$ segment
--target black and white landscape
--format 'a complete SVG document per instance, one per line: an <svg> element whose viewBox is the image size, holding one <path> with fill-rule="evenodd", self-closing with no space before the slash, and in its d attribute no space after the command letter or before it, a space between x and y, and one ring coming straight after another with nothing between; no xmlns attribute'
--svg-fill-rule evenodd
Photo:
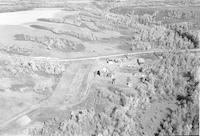
<svg viewBox="0 0 200 136"><path fill-rule="evenodd" d="M200 51L200 0L0 0L0 136L199 136L199 129Z"/></svg>

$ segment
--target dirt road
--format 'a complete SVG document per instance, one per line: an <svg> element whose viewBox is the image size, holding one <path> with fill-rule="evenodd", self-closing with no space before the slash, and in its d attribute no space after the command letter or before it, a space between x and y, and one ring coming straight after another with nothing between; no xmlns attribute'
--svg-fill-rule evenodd
<svg viewBox="0 0 200 136"><path fill-rule="evenodd" d="M149 51L142 51L129 53L125 53L113 54L109 55L95 56L90 57L74 58L70 58L62 59L58 58L44 57L29 57L32 58L34 60L41 60L43 59L48 61L52 61L67 62L81 61L90 60L102 59L109 58L118 57L127 56L131 56L143 54L161 53L169 52L169 50L153 50ZM187 51L192 52L200 52L200 49L190 49ZM180 51L175 51L178 52L186 52L186 50L178 50Z"/></svg>

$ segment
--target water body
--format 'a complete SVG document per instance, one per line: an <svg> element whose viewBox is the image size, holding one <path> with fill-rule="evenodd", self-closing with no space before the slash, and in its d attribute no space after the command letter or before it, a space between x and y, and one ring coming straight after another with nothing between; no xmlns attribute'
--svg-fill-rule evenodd
<svg viewBox="0 0 200 136"><path fill-rule="evenodd" d="M19 25L32 22L36 22L38 20L36 19L43 18L51 18L55 16L56 14L57 13L61 11L61 9L55 8L37 8L32 10L22 11L12 12L0 13L0 25Z"/></svg>

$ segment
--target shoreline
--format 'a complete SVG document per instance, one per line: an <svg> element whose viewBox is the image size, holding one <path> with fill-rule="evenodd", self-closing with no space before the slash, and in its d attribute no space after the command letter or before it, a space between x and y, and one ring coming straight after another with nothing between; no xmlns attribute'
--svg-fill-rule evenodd
<svg viewBox="0 0 200 136"><path fill-rule="evenodd" d="M40 2L36 3L38 2L28 3L19 3L21 2L17 3L20 5L17 5L13 6L13 3L11 3L4 5L0 5L0 13L14 12L23 11L32 10L36 8L65 8L69 6L69 4L85 4L90 3L95 1L92 0L68 0L70 1L65 1L61 3L60 2L56 3L57 2L48 4L46 3Z"/></svg>
<svg viewBox="0 0 200 136"><path fill-rule="evenodd" d="M28 11L36 9L41 9L39 8L44 9L51 9L49 8L55 9L60 8L64 8L64 6L62 7L34 7L22 9L13 9L15 10L11 9L13 10L8 10L0 9L0 13L8 13L19 12Z"/></svg>

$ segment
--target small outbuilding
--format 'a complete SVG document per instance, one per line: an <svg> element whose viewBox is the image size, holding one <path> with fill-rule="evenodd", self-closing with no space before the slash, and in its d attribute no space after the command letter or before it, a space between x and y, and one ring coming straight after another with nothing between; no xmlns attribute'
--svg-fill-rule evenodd
<svg viewBox="0 0 200 136"><path fill-rule="evenodd" d="M146 61L142 58L138 58L137 61L138 65L144 64L145 62Z"/></svg>

